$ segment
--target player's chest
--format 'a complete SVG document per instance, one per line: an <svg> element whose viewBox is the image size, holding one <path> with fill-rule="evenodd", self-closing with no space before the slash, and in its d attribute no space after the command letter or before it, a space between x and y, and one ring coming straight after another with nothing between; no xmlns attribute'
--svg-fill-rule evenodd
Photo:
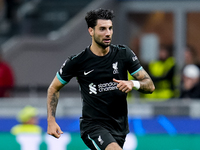
<svg viewBox="0 0 200 150"><path fill-rule="evenodd" d="M78 74L78 77L81 78L91 81L106 80L111 80L113 78L117 78L120 74L124 72L125 67L123 61L119 59L120 60L116 60L115 59L111 60L101 61L96 61L94 60L89 63L85 64L81 64Z"/></svg>

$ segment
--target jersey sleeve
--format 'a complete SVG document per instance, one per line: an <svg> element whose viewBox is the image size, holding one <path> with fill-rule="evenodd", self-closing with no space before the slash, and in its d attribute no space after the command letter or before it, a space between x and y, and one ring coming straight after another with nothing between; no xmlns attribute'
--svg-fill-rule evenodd
<svg viewBox="0 0 200 150"><path fill-rule="evenodd" d="M71 79L72 78L75 76L76 68L75 70L76 66L76 61L74 61L74 60L70 58L66 60L63 64L60 69L57 73L56 75L59 81L63 84L67 84Z"/></svg>
<svg viewBox="0 0 200 150"><path fill-rule="evenodd" d="M135 54L129 47L125 46L126 50L126 59L127 57L126 61L127 60L126 62L127 68L130 74L133 75L139 71L143 68L140 63L137 56Z"/></svg>

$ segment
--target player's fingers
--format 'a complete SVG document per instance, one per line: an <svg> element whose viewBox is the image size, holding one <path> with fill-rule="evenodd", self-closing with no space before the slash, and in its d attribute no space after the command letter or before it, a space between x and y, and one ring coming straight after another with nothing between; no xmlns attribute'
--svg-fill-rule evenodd
<svg viewBox="0 0 200 150"><path fill-rule="evenodd" d="M113 81L117 83L120 83L121 80L117 80L113 78Z"/></svg>
<svg viewBox="0 0 200 150"><path fill-rule="evenodd" d="M61 136L56 132L54 133L47 133L50 135L56 138L59 138Z"/></svg>
<svg viewBox="0 0 200 150"><path fill-rule="evenodd" d="M59 128L57 131L53 132L49 132L48 134L54 136L52 137L58 138L62 135L60 134L64 134L63 133Z"/></svg>
<svg viewBox="0 0 200 150"><path fill-rule="evenodd" d="M122 90L122 88L123 88L121 84L121 80L117 80L113 78L113 81L119 84L116 85L118 86L116 87L120 90Z"/></svg>
<svg viewBox="0 0 200 150"><path fill-rule="evenodd" d="M127 89L128 88L124 88L123 87L122 92L125 92Z"/></svg>
<svg viewBox="0 0 200 150"><path fill-rule="evenodd" d="M123 93L127 88L128 87L124 84L123 83L123 82L122 82L117 85L118 89L122 91Z"/></svg>
<svg viewBox="0 0 200 150"><path fill-rule="evenodd" d="M119 85L118 83L117 88L122 91L124 87L120 84Z"/></svg>
<svg viewBox="0 0 200 150"><path fill-rule="evenodd" d="M127 93L131 91L132 90L128 89L124 92Z"/></svg>
<svg viewBox="0 0 200 150"><path fill-rule="evenodd" d="M57 134L63 134L63 131L59 128L57 132L59 133Z"/></svg>
<svg viewBox="0 0 200 150"><path fill-rule="evenodd" d="M126 87L122 89L122 92L128 93L130 90L128 87Z"/></svg>
<svg viewBox="0 0 200 150"><path fill-rule="evenodd" d="M59 138L61 136L57 134L53 134L52 136L56 138Z"/></svg>
<svg viewBox="0 0 200 150"><path fill-rule="evenodd" d="M61 134L56 134L56 138L60 138Z"/></svg>

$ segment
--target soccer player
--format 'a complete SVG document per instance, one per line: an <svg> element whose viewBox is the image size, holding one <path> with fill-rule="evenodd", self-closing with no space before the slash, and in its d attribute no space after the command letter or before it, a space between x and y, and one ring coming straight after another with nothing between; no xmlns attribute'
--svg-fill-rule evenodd
<svg viewBox="0 0 200 150"><path fill-rule="evenodd" d="M146 93L152 93L155 88L153 83L149 76L140 64L138 58L131 49L124 45L115 45L111 44L113 29L112 19L114 16L113 11L104 9L99 9L88 12L85 18L88 26L88 31L92 39L92 44L80 53L67 59L58 72L49 87L47 96L48 126L47 133L55 137L59 138L63 132L55 120L56 109L59 97L59 92L63 86L67 84L72 77L76 77L81 88L82 102L82 117L80 117L80 124L81 138L88 147L93 150L122 150L126 135L129 131L127 112L127 103L126 99L127 93L133 89ZM136 79L128 81L127 76L127 71Z"/></svg>

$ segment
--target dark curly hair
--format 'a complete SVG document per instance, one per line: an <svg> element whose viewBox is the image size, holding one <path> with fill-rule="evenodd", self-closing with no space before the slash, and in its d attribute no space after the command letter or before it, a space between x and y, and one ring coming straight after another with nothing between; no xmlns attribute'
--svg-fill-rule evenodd
<svg viewBox="0 0 200 150"><path fill-rule="evenodd" d="M112 20L114 16L114 14L112 10L104 9L100 8L98 9L89 11L85 17L86 23L87 21L88 29L89 27L94 28L96 26L98 18L99 19Z"/></svg>

